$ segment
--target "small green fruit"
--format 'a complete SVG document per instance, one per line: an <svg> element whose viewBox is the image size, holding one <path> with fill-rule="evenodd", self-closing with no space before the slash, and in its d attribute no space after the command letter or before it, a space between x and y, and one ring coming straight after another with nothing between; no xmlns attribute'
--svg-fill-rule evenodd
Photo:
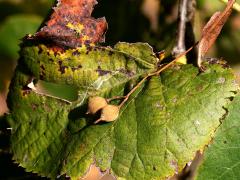
<svg viewBox="0 0 240 180"><path fill-rule="evenodd" d="M94 114L98 111L105 107L106 105L107 107L107 102L105 98L96 96L97 97L90 97L88 101L88 109L87 114Z"/></svg>

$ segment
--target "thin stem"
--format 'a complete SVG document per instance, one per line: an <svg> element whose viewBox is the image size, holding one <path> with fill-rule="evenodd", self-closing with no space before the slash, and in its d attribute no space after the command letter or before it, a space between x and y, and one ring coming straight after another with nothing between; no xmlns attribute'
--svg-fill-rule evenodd
<svg viewBox="0 0 240 180"><path fill-rule="evenodd" d="M185 43L186 24L187 20L187 14L188 4L188 0L179 0L179 12L178 16L179 20L178 25L178 32L176 45L173 50L173 54L176 56L182 53L186 50Z"/></svg>
<svg viewBox="0 0 240 180"><path fill-rule="evenodd" d="M142 79L130 92L126 95L124 100L123 100L119 106L119 108L121 108L129 98L131 94L135 92L136 89L137 91L137 88L143 84L148 77L151 77L148 75Z"/></svg>
<svg viewBox="0 0 240 180"><path fill-rule="evenodd" d="M98 119L93 123L96 124L98 123L103 120L100 118Z"/></svg>
<svg viewBox="0 0 240 180"><path fill-rule="evenodd" d="M186 51L180 54L172 61L163 67L158 70L157 72L153 73L153 75L158 75L163 71L179 60L181 58L187 54L189 52L196 46L197 46L199 42L196 42L195 44Z"/></svg>
<svg viewBox="0 0 240 180"><path fill-rule="evenodd" d="M113 97L105 100L108 102L108 103L114 100L123 99L127 97L125 96L115 96Z"/></svg>

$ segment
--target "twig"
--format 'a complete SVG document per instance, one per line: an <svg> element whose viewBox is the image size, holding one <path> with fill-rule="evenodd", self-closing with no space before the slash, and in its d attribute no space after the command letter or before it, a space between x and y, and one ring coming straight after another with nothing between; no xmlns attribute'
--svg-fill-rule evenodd
<svg viewBox="0 0 240 180"><path fill-rule="evenodd" d="M186 50L185 43L186 24L187 20L187 16L188 0L179 0L179 4L178 23L177 41L175 47L174 47L172 52L174 56L176 56L182 53Z"/></svg>
<svg viewBox="0 0 240 180"><path fill-rule="evenodd" d="M113 97L105 100L108 102L108 103L114 100L123 99L127 97L125 96L115 96Z"/></svg>
<svg viewBox="0 0 240 180"><path fill-rule="evenodd" d="M150 77L150 75L148 75L142 79L130 92L126 95L124 100L123 100L119 106L119 109L122 107L129 98L131 94L135 92L136 89L137 91L137 88L141 86L145 81L146 79Z"/></svg>

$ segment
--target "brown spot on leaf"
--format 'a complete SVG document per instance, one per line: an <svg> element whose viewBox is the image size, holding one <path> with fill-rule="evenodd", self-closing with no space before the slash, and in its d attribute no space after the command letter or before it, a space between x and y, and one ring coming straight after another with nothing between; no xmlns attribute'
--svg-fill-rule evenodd
<svg viewBox="0 0 240 180"><path fill-rule="evenodd" d="M128 76L129 77L131 77L135 75L135 73L127 69L124 69L123 68L119 69L120 72Z"/></svg>
<svg viewBox="0 0 240 180"><path fill-rule="evenodd" d="M45 69L44 65L40 65L40 79L44 79L45 75L46 77Z"/></svg>
<svg viewBox="0 0 240 180"><path fill-rule="evenodd" d="M22 91L22 95L25 96L29 94L31 94L29 93L33 90L31 89L26 85L27 86L23 86Z"/></svg>
<svg viewBox="0 0 240 180"><path fill-rule="evenodd" d="M57 56L58 53L64 53L65 51L66 50L62 47L56 46L52 46L48 47L48 49L53 51L55 56Z"/></svg>
<svg viewBox="0 0 240 180"><path fill-rule="evenodd" d="M38 54L40 54L44 51L43 50L40 46L39 49Z"/></svg>
<svg viewBox="0 0 240 180"><path fill-rule="evenodd" d="M165 110L164 109L164 105L163 105L159 102L158 102L154 105L161 111Z"/></svg>
<svg viewBox="0 0 240 180"><path fill-rule="evenodd" d="M218 84L222 84L225 83L226 79L223 77L219 77L221 78L218 78L217 82Z"/></svg>
<svg viewBox="0 0 240 180"><path fill-rule="evenodd" d="M34 112L37 108L39 106L36 104L31 104L31 107Z"/></svg>
<svg viewBox="0 0 240 180"><path fill-rule="evenodd" d="M74 56L79 56L81 53L77 50L76 50L71 54Z"/></svg>
<svg viewBox="0 0 240 180"><path fill-rule="evenodd" d="M82 66L80 65L76 67L71 67L71 69L73 72L77 70L82 68Z"/></svg>
<svg viewBox="0 0 240 180"><path fill-rule="evenodd" d="M45 70L45 67L42 65L39 67L43 70Z"/></svg>
<svg viewBox="0 0 240 180"><path fill-rule="evenodd" d="M49 60L50 62L54 62L54 61L51 57Z"/></svg>
<svg viewBox="0 0 240 180"><path fill-rule="evenodd" d="M46 112L51 112L52 111L51 107L50 107L46 104L45 103L43 107Z"/></svg>
<svg viewBox="0 0 240 180"><path fill-rule="evenodd" d="M108 55L109 53L109 56L111 56L115 53L113 51L109 51Z"/></svg>
<svg viewBox="0 0 240 180"><path fill-rule="evenodd" d="M46 24L40 31L35 34L35 38L42 39L46 39L50 40L55 44L60 47L60 46L73 47L78 47L83 44L87 45L99 43L104 42L105 38L104 36L107 29L107 24L105 18L100 18L96 19L90 16L93 10L93 7L97 4L97 0L58 0L57 7L54 8L51 16L49 20Z"/></svg>
<svg viewBox="0 0 240 180"><path fill-rule="evenodd" d="M204 87L203 84L200 84L200 85L196 87L196 91L202 91Z"/></svg>
<svg viewBox="0 0 240 180"><path fill-rule="evenodd" d="M60 70L61 74L64 74L65 73L65 69L68 68L66 66L62 65L62 61L60 61L58 62L59 66L59 72Z"/></svg>
<svg viewBox="0 0 240 180"><path fill-rule="evenodd" d="M174 168L175 169L175 173L178 173L178 166L177 161L173 160L170 162L170 166Z"/></svg>
<svg viewBox="0 0 240 180"><path fill-rule="evenodd" d="M227 62L220 58L219 60L219 58L205 57L202 59L207 62L207 63L211 65L216 64L220 65L221 67L226 69L231 67L227 64Z"/></svg>
<svg viewBox="0 0 240 180"><path fill-rule="evenodd" d="M177 98L176 97L172 99L172 102L175 103L177 102Z"/></svg>
<svg viewBox="0 0 240 180"><path fill-rule="evenodd" d="M107 74L111 74L111 71L107 70L102 70L100 66L98 66L98 69L96 71L98 72L99 76L103 76Z"/></svg>

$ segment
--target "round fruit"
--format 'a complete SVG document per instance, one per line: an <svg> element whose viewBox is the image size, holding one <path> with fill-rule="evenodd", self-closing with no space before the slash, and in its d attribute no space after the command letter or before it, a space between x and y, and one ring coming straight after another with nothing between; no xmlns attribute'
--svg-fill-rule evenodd
<svg viewBox="0 0 240 180"><path fill-rule="evenodd" d="M106 99L105 99L102 97L95 96L97 97L90 97L88 101L88 109L87 114L94 114L106 106L107 106L107 102Z"/></svg>
<svg viewBox="0 0 240 180"><path fill-rule="evenodd" d="M105 106L104 108L102 108L100 120L99 118L95 123L95 124L101 121L109 122L114 121L118 118L119 114L119 107L114 105L109 105Z"/></svg>

